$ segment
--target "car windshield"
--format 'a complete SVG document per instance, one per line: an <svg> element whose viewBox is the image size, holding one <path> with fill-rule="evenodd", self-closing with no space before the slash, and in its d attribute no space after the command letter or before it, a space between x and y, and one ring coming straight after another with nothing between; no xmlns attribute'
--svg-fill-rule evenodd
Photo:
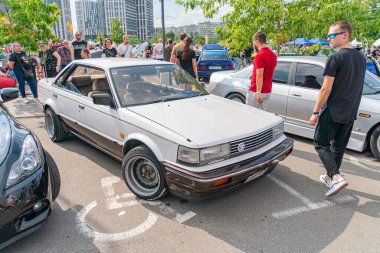
<svg viewBox="0 0 380 253"><path fill-rule="evenodd" d="M150 65L114 68L110 70L112 80L114 84L117 94L122 106L133 106L149 104L189 98L208 94L206 90L190 75L186 71L175 65L168 65Z"/></svg>
<svg viewBox="0 0 380 253"><path fill-rule="evenodd" d="M229 60L228 53L225 51L205 51L202 55L201 60Z"/></svg>
<svg viewBox="0 0 380 253"><path fill-rule="evenodd" d="M379 94L380 92L380 78L373 74L368 71L366 71L365 80L364 79L363 95Z"/></svg>

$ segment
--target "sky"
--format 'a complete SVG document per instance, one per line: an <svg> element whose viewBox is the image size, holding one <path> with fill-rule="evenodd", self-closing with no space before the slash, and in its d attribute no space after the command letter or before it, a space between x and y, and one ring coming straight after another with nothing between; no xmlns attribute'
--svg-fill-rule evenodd
<svg viewBox="0 0 380 253"><path fill-rule="evenodd" d="M165 27L170 27L175 26L175 27L193 24L198 24L199 22L210 21L220 21L223 14L229 10L229 7L222 8L220 12L212 19L206 19L203 14L199 7L193 10L189 10L185 15L185 8L180 5L176 4L173 0L164 0L165 20ZM154 23L154 27L162 27L161 14L161 2L158 0L153 0ZM73 30L75 33L77 27L76 20L75 4L75 0L70 0L72 18L73 20Z"/></svg>

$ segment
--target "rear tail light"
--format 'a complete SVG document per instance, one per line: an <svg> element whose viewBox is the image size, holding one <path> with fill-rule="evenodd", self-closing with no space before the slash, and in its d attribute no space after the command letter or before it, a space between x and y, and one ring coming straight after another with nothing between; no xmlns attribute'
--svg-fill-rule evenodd
<svg viewBox="0 0 380 253"><path fill-rule="evenodd" d="M225 67L227 68L225 69L229 69L229 70L233 69L233 66L229 65Z"/></svg>
<svg viewBox="0 0 380 253"><path fill-rule="evenodd" d="M207 67L203 66L198 66L198 69L205 69Z"/></svg>

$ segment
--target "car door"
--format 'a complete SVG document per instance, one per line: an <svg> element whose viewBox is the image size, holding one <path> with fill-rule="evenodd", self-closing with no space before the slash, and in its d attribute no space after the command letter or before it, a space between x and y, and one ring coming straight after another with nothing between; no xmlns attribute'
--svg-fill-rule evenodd
<svg viewBox="0 0 380 253"><path fill-rule="evenodd" d="M59 115L65 124L75 131L78 131L78 122L80 117L79 114L79 105L78 101L81 94L78 92L70 88L71 81L71 77L76 73L78 66L73 65L68 69L67 69L65 73L61 74L52 85L53 89L52 90L52 98L59 110Z"/></svg>
<svg viewBox="0 0 380 253"><path fill-rule="evenodd" d="M92 92L88 92L88 96L81 98L80 103L81 124L87 129L85 131L86 139L114 157L122 158L122 147L126 134L121 121L119 119L118 107L116 105L116 100L114 99L115 103L115 107L94 104L92 98L94 94L105 93L109 94L113 96L106 73L103 69L86 67L92 81Z"/></svg>
<svg viewBox="0 0 380 253"><path fill-rule="evenodd" d="M290 87L289 94L287 112L287 122L290 128L289 132L309 138L313 138L315 126L309 125L309 120L314 108L320 88L323 82L324 76L323 77L324 68L320 65L308 63L302 63L298 62L296 68L293 86Z"/></svg>
<svg viewBox="0 0 380 253"><path fill-rule="evenodd" d="M288 96L290 87L289 85L291 81L291 75L289 74L291 71L292 62L284 61L278 61L272 80L272 92L269 100L268 107L268 111L276 114L282 117L286 120L287 113L286 110L288 102Z"/></svg>

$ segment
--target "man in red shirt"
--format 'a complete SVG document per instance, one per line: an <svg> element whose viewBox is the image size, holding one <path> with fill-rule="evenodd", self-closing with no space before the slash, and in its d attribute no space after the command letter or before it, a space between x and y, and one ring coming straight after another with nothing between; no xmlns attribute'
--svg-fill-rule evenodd
<svg viewBox="0 0 380 253"><path fill-rule="evenodd" d="M246 100L246 104L263 110L267 110L267 105L272 89L272 79L273 75L276 65L277 61L277 57L273 51L266 46L266 34L263 32L258 32L253 35L253 44L257 52L258 52L254 60L253 65L254 65L252 74L251 85L247 93Z"/></svg>

